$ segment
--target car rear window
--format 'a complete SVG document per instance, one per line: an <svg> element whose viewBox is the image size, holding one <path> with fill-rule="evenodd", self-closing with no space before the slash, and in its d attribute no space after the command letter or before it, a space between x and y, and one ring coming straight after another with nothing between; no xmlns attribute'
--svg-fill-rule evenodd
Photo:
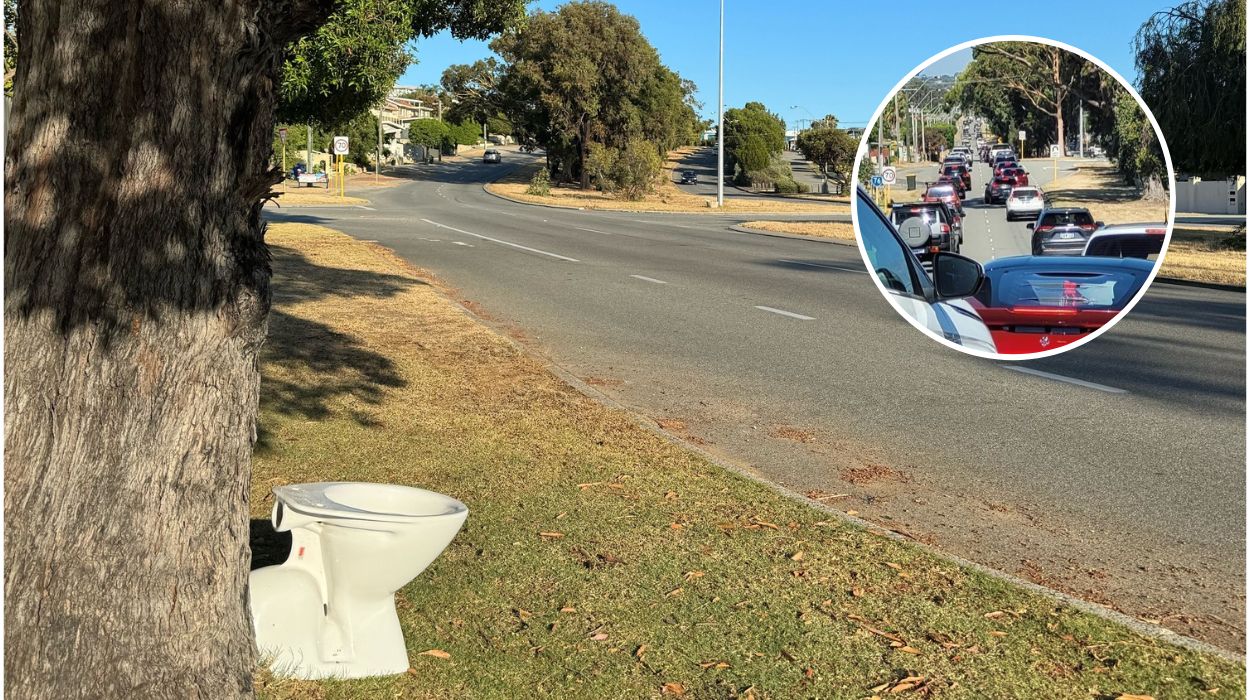
<svg viewBox="0 0 1250 700"><path fill-rule="evenodd" d="M1060 226L1069 225L1086 226L1094 224L1094 220L1092 216L1089 212L1047 212L1042 219L1042 225L1047 226Z"/></svg>
<svg viewBox="0 0 1250 700"><path fill-rule="evenodd" d="M1003 273L994 285L992 306L1000 308L1013 307L1059 307L1083 309L1119 309L1136 291L1142 282L1136 273L1129 271L1082 272L1047 272L1028 270L1011 270Z"/></svg>
<svg viewBox="0 0 1250 700"><path fill-rule="evenodd" d="M954 189L950 186L932 186L927 191L927 196L939 197L954 196Z"/></svg>
<svg viewBox="0 0 1250 700"><path fill-rule="evenodd" d="M1012 196L1018 198L1030 198L1038 195L1038 191L1033 188L1017 188L1012 191Z"/></svg>

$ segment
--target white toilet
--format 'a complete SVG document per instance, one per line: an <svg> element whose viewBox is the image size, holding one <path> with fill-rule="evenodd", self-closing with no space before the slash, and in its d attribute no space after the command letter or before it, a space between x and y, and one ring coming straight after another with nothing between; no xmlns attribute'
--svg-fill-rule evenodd
<svg viewBox="0 0 1250 700"><path fill-rule="evenodd" d="M324 482L276 487L272 523L277 531L292 531L292 553L283 564L256 569L250 576L251 611L259 654L277 675L306 679L353 678L404 673L410 667L394 601L394 593L424 570L449 544L467 517L467 507L460 501L438 493L399 485L351 482Z"/></svg>

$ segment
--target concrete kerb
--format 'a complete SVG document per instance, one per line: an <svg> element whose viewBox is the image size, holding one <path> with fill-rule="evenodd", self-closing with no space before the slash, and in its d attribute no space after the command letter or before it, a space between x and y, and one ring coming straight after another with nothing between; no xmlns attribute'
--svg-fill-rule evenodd
<svg viewBox="0 0 1250 700"><path fill-rule="evenodd" d="M765 236L834 244L848 246L857 246L856 241L824 237L810 236L780 232L762 230L739 225L731 225L728 230L742 233L746 233Z"/></svg>
<svg viewBox="0 0 1250 700"><path fill-rule="evenodd" d="M1246 287L1233 285L1168 277L1157 276L1153 282L1159 283L1224 291L1246 293Z"/></svg>

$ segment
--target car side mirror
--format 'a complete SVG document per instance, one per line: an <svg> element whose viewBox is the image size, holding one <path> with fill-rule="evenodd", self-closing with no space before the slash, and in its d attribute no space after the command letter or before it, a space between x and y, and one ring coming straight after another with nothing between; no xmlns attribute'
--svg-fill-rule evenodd
<svg viewBox="0 0 1250 700"><path fill-rule="evenodd" d="M984 270L981 264L974 260L965 256L944 252L937 252L933 258L933 277L937 300L964 298L974 295L980 288L985 278Z"/></svg>
<svg viewBox="0 0 1250 700"><path fill-rule="evenodd" d="M1095 227L1097 228L1101 228L1105 227L1105 223L1101 221L1096 221L1095 223Z"/></svg>
<svg viewBox="0 0 1250 700"><path fill-rule="evenodd" d="M1034 223L1026 223L1026 228L1030 230L1033 230L1035 225Z"/></svg>

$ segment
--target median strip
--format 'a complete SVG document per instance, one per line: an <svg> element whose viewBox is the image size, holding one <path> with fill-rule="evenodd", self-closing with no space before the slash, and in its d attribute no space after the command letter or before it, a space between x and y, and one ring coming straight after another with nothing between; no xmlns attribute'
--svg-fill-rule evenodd
<svg viewBox="0 0 1250 700"><path fill-rule="evenodd" d="M503 245L569 262L579 262L579 260L569 257L491 237L463 230L449 226L423 218L422 221L431 225L492 242Z"/></svg>

